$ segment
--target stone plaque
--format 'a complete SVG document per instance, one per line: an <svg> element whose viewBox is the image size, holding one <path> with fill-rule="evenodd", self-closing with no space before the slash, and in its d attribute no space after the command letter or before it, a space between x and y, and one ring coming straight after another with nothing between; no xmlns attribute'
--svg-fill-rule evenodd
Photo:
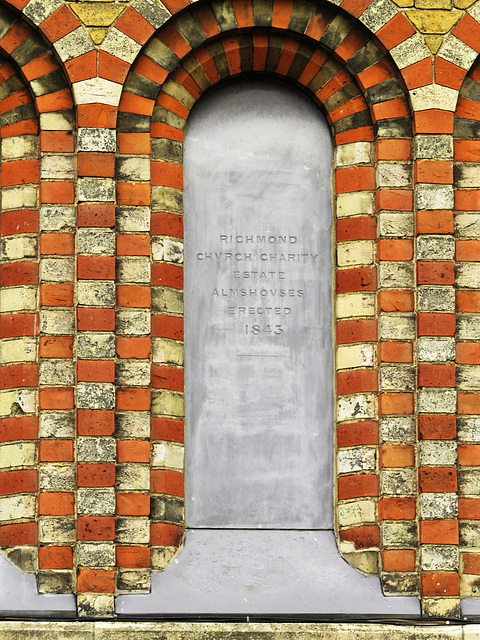
<svg viewBox="0 0 480 640"><path fill-rule="evenodd" d="M328 126L314 103L288 86L253 80L225 86L202 99L189 120L185 145L185 226L186 476L187 526L192 527L331 529L332 525L333 389L332 347L331 144Z"/></svg>

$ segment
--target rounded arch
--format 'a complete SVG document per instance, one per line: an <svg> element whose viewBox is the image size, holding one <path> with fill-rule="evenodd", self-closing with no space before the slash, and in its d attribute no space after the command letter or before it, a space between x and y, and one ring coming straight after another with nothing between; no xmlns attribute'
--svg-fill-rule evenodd
<svg viewBox="0 0 480 640"><path fill-rule="evenodd" d="M117 185L118 215L145 214L151 206L150 232L152 239L152 403L151 440L153 449L183 446L183 383L181 359L174 363L161 357L157 342L165 341L180 346L183 339L182 301L183 275L181 251L169 254L163 249L165 239L181 248L183 234L182 211L182 132L191 109L203 93L222 81L245 74L269 74L295 84L319 105L330 125L335 146L336 233L339 250L337 277L337 344L342 352L337 362L337 441L340 459L336 492L339 509L336 520L339 548L350 563L367 573L379 573L380 526L376 508L381 493L376 463L379 415L412 413L414 408L401 406L406 390L395 388L379 394L377 362L373 356L378 334L378 315L410 311L410 293L395 303L395 290L377 300L378 289L401 289L396 262L384 263L389 273L378 284L375 248L378 216L412 211L411 154L412 131L409 107L403 83L388 55L365 28L329 7L287 0L271 4L217 1L196 4L170 19L144 47L127 78L120 103L117 126L119 181ZM158 518L151 524L151 544L159 561L152 568L161 570L181 546L184 523ZM152 469L152 494L183 497L181 467ZM137 172L139 157L151 151L150 171ZM352 501L359 502L359 516L352 520L343 515ZM392 235L386 217L377 234ZM402 175L389 173L393 162L400 162ZM350 249L359 250L357 259L344 257ZM355 350L369 355L348 359ZM364 461L359 466L352 460L357 455ZM388 591L395 593L394 579ZM132 300L135 284L131 282Z"/></svg>

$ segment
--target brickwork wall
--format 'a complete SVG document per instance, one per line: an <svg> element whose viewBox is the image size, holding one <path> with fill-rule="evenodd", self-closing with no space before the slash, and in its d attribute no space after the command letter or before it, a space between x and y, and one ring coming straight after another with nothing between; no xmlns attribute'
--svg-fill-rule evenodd
<svg viewBox="0 0 480 640"><path fill-rule="evenodd" d="M357 570L380 577L385 595L419 595L425 617L460 617L460 597L477 597L480 574L480 379L478 253L480 245L480 71L476 61L480 47L480 3L444 0L347 0L314 4L307 0L120 1L2 0L0 7L1 268L0 319L0 542L6 556L25 571L37 572L40 593L77 593L79 616L113 616L115 594L150 590L150 571L164 570L181 548L185 524L183 498L183 133L190 111L206 90L227 79L249 74L274 76L296 85L317 103L331 127L334 153L336 268L336 532L339 551Z"/></svg>

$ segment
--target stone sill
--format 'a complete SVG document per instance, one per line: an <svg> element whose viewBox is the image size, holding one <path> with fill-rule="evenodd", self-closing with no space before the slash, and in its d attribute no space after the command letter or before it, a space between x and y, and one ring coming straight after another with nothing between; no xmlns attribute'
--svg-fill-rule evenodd
<svg viewBox="0 0 480 640"><path fill-rule="evenodd" d="M69 640L234 640L242 638L250 640L380 640L391 640L393 635L396 640L480 640L480 624L420 624L318 623L213 623L151 622L110 622L4 621L0 623L0 639L5 640L64 640L67 636Z"/></svg>

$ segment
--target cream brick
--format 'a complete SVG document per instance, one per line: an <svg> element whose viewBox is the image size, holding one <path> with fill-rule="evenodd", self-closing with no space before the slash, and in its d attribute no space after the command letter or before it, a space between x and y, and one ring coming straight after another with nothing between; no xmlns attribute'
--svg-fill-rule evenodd
<svg viewBox="0 0 480 640"><path fill-rule="evenodd" d="M38 158L38 137L33 135L16 136L4 138L1 142L1 150L2 160L5 161L22 158Z"/></svg>
<svg viewBox="0 0 480 640"><path fill-rule="evenodd" d="M12 496L8 496L0 497L0 522L4 522L28 518L34 518L35 516L36 497L32 495L16 495Z"/></svg>
<svg viewBox="0 0 480 640"><path fill-rule="evenodd" d="M380 387L381 391L401 391L410 392L415 390L415 372L413 368L409 366L389 365L382 365L379 370L380 376Z"/></svg>
<svg viewBox="0 0 480 640"><path fill-rule="evenodd" d="M184 446L167 442L162 442L152 444L152 467L158 467L172 469L183 470L184 466Z"/></svg>
<svg viewBox="0 0 480 640"><path fill-rule="evenodd" d="M376 522L375 509L375 502L368 500L360 500L355 502L340 503L337 508L338 522L340 526L350 526L362 523Z"/></svg>
<svg viewBox="0 0 480 640"><path fill-rule="evenodd" d="M417 470L408 468L406 469L383 469L380 476L380 490L382 494L389 495L414 495L417 489Z"/></svg>
<svg viewBox="0 0 480 640"><path fill-rule="evenodd" d="M458 263L456 267L456 283L458 287L463 287L473 289L480 289L480 263Z"/></svg>
<svg viewBox="0 0 480 640"><path fill-rule="evenodd" d="M452 136L446 135L418 135L414 137L414 158L419 159L448 160L453 159L453 141Z"/></svg>
<svg viewBox="0 0 480 640"><path fill-rule="evenodd" d="M114 153L116 149L116 131L111 129L97 128L78 128L78 151L92 151Z"/></svg>
<svg viewBox="0 0 480 640"><path fill-rule="evenodd" d="M49 112L40 114L40 129L43 131L75 131L75 120L73 111L61 111L59 112Z"/></svg>
<svg viewBox="0 0 480 640"><path fill-rule="evenodd" d="M0 416L12 416L27 413L34 413L36 408L37 400L37 396L36 391L29 389L15 389L13 390L0 391Z"/></svg>
<svg viewBox="0 0 480 640"><path fill-rule="evenodd" d="M11 287L0 289L0 312L33 311L37 309L37 287Z"/></svg>
<svg viewBox="0 0 480 640"><path fill-rule="evenodd" d="M418 339L418 359L422 362L455 362L455 342L453 338L427 338L423 337Z"/></svg>
<svg viewBox="0 0 480 640"><path fill-rule="evenodd" d="M152 390L151 409L153 416L163 416L184 417L185 413L184 398L183 394L165 390Z"/></svg>
<svg viewBox="0 0 480 640"><path fill-rule="evenodd" d="M28 185L9 187L3 187L2 192L2 210L12 210L24 208L33 208L37 206L38 196L38 186L29 184Z"/></svg>
<svg viewBox="0 0 480 640"><path fill-rule="evenodd" d="M416 187L416 196L418 208L424 210L452 209L454 205L453 187L449 186L433 184L421 184Z"/></svg>
<svg viewBox="0 0 480 640"><path fill-rule="evenodd" d="M398 289L413 288L414 284L414 265L409 263L399 262L385 262L383 261L379 263L378 270L378 279L380 287Z"/></svg>
<svg viewBox="0 0 480 640"><path fill-rule="evenodd" d="M376 398L374 394L356 394L349 396L340 396L337 400L337 417L339 421L349 420L356 418L360 419L365 418L376 418Z"/></svg>
<svg viewBox="0 0 480 640"><path fill-rule="evenodd" d="M75 324L75 315L73 310L48 310L42 309L40 313L40 332L53 335L73 335Z"/></svg>
<svg viewBox="0 0 480 640"><path fill-rule="evenodd" d="M373 241L354 241L350 242L337 243L337 260L338 266L343 267L358 265L369 265L373 263L374 259L374 245Z"/></svg>
<svg viewBox="0 0 480 640"><path fill-rule="evenodd" d="M336 364L337 370L347 369L361 367L373 367L375 360L375 349L373 345L368 343L363 344L347 345L341 345L337 347L336 360Z"/></svg>
<svg viewBox="0 0 480 640"><path fill-rule="evenodd" d="M338 217L346 217L358 215L373 215L375 210L374 205L374 192L361 191L359 192L346 193L338 195L336 199L336 212Z"/></svg>
<svg viewBox="0 0 480 640"><path fill-rule="evenodd" d="M467 214L459 214L455 215L454 220L456 236L460 238L470 238L477 239L480 235L480 214L474 213L469 213Z"/></svg>
<svg viewBox="0 0 480 640"><path fill-rule="evenodd" d="M75 275L75 260L71 258L42 258L40 262L40 272L39 277L41 282L73 282Z"/></svg>
<svg viewBox="0 0 480 640"><path fill-rule="evenodd" d="M412 169L410 163L394 162L378 162L376 166L376 171L377 187L385 187L398 188L411 186L412 182Z"/></svg>
<svg viewBox="0 0 480 640"><path fill-rule="evenodd" d="M420 517L427 519L451 519L456 518L458 514L457 495L452 493L423 493L419 495L420 501Z"/></svg>
<svg viewBox="0 0 480 640"><path fill-rule="evenodd" d="M467 341L469 340L480 341L480 319L477 314L462 314L457 317L457 337L459 341Z"/></svg>
<svg viewBox="0 0 480 640"><path fill-rule="evenodd" d="M142 232L150 230L150 209L147 207L117 207L117 217L116 222L118 231L127 233L134 232Z"/></svg>
<svg viewBox="0 0 480 640"><path fill-rule="evenodd" d="M454 287L444 286L430 286L426 287L417 287L417 297L418 311L437 312L455 312L455 291Z"/></svg>
<svg viewBox="0 0 480 640"><path fill-rule="evenodd" d="M480 365L457 365L457 387L463 391L476 391L480 390Z"/></svg>
<svg viewBox="0 0 480 640"><path fill-rule="evenodd" d="M33 258L37 257L37 238L29 236L11 236L3 239L2 245L2 252L7 259L14 260L26 258Z"/></svg>
<svg viewBox="0 0 480 640"><path fill-rule="evenodd" d="M90 201L109 202L114 200L115 196L115 183L113 179L107 178L84 177L77 180L77 196L79 201Z"/></svg>
<svg viewBox="0 0 480 640"><path fill-rule="evenodd" d="M154 338L152 341L152 356L153 362L163 364L172 364L180 366L183 366L184 360L184 347L183 343L171 340L160 338Z"/></svg>
<svg viewBox="0 0 480 640"><path fill-rule="evenodd" d="M54 46L62 62L64 62L94 50L94 45L87 32L83 26L81 26L64 36L55 42Z"/></svg>
<svg viewBox="0 0 480 640"><path fill-rule="evenodd" d="M396 46L392 48L390 52L393 58L400 69L402 69L415 63L430 57L431 54L426 44L424 39L420 34L416 33Z"/></svg>
<svg viewBox="0 0 480 640"><path fill-rule="evenodd" d="M23 338L16 338L8 340L0 340L0 363L5 364L25 362L35 362L37 354L37 339L32 337L27 337Z"/></svg>
<svg viewBox="0 0 480 640"><path fill-rule="evenodd" d="M376 452L375 448L363 447L340 449L337 454L337 472L341 474L344 473L350 473L362 471L373 470L376 468Z"/></svg>
<svg viewBox="0 0 480 640"><path fill-rule="evenodd" d="M72 90L76 103L80 105L91 103L93 101L97 103L113 106L118 106L122 91L122 85L109 80L97 77L73 83Z"/></svg>
<svg viewBox="0 0 480 640"><path fill-rule="evenodd" d="M433 414L442 413L456 413L456 390L449 388L423 388L418 391L417 401L419 413L429 413Z"/></svg>
<svg viewBox="0 0 480 640"><path fill-rule="evenodd" d="M47 155L42 158L41 167L41 180L56 179L72 180L76 178L76 164L74 156L62 155Z"/></svg>
<svg viewBox="0 0 480 640"><path fill-rule="evenodd" d="M457 416L457 433L458 441L464 443L475 443L480 442L480 418L475 416Z"/></svg>
<svg viewBox="0 0 480 640"><path fill-rule="evenodd" d="M129 63L133 62L141 48L141 45L125 34L114 27L113 26L108 33L101 46L101 49L106 52Z"/></svg>
<svg viewBox="0 0 480 640"><path fill-rule="evenodd" d="M121 283L131 283L148 284L150 281L150 258L121 258L117 260L117 281Z"/></svg>
<svg viewBox="0 0 480 640"><path fill-rule="evenodd" d="M0 444L0 469L6 469L18 467L30 467L35 465L36 459L36 444L33 442L17 442L19 443Z"/></svg>
<svg viewBox="0 0 480 640"><path fill-rule="evenodd" d="M388 22L397 14L398 10L396 6L392 2L384 0L373 0L361 15L359 19L371 32L375 33Z"/></svg>
<svg viewBox="0 0 480 640"><path fill-rule="evenodd" d="M457 444L453 441L429 440L424 440L419 442L419 456L420 466L455 466L457 461Z"/></svg>
<svg viewBox="0 0 480 640"><path fill-rule="evenodd" d="M448 545L423 545L421 549L421 568L425 571L456 571L459 567L459 551L458 546Z"/></svg>
<svg viewBox="0 0 480 640"><path fill-rule="evenodd" d="M382 237L396 237L401 238L413 236L414 230L414 219L412 214L408 213L386 212L380 212L379 217L379 235Z"/></svg>
<svg viewBox="0 0 480 640"><path fill-rule="evenodd" d="M40 231L68 231L72 232L76 226L76 218L75 207L67 205L44 205L40 207Z"/></svg>
<svg viewBox="0 0 480 640"><path fill-rule="evenodd" d="M113 307L115 304L115 282L101 282L96 280L92 281L82 280L78 282L77 287L78 303L85 306L104 307Z"/></svg>
<svg viewBox="0 0 480 640"><path fill-rule="evenodd" d="M413 340L416 336L415 318L411 316L405 316L393 314L381 314L379 318L379 338L385 340Z"/></svg>
<svg viewBox="0 0 480 640"><path fill-rule="evenodd" d="M476 59L478 54L475 50L457 38L452 34L448 34L444 39L437 56L461 68L468 71L471 66Z"/></svg>
<svg viewBox="0 0 480 640"><path fill-rule="evenodd" d="M417 258L420 260L442 260L446 261L450 260L454 260L455 254L455 238L448 236L434 236L424 235L417 238Z"/></svg>
<svg viewBox="0 0 480 640"><path fill-rule="evenodd" d="M335 163L337 167L340 167L359 164L368 164L371 162L372 146L370 142L356 142L337 146L335 150Z"/></svg>
<svg viewBox="0 0 480 640"><path fill-rule="evenodd" d="M446 111L455 111L458 95L458 91L445 86L435 84L431 84L414 89L409 91L411 101L414 111L420 111L430 109L442 109Z"/></svg>
<svg viewBox="0 0 480 640"><path fill-rule="evenodd" d="M337 296L336 305L336 314L337 318L362 317L369 317L375 315L375 293L359 293L350 293Z"/></svg>

